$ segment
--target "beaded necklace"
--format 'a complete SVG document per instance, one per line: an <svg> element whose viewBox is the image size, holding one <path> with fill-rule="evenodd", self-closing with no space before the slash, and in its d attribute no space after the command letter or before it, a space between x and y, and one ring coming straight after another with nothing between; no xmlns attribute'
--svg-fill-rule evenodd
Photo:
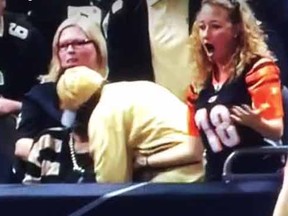
<svg viewBox="0 0 288 216"><path fill-rule="evenodd" d="M69 145L70 153L72 161L73 167L73 171L77 171L81 173L83 173L86 171L83 168L78 165L74 146L75 145L75 141L73 137L72 133L70 133Z"/></svg>

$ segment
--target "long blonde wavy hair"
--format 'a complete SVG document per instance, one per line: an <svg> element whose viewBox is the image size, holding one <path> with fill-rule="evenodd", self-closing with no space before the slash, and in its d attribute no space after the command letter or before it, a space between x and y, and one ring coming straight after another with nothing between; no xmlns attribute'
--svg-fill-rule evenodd
<svg viewBox="0 0 288 216"><path fill-rule="evenodd" d="M52 56L49 68L48 74L41 78L43 82L57 82L60 76L63 72L58 55L58 44L60 36L64 29L72 26L76 26L80 28L93 43L95 47L97 54L97 68L92 68L101 74L102 74L105 79L108 75L107 62L107 51L106 42L104 38L99 25L95 22L89 18L85 17L79 15L79 16L72 17L68 18L61 23L57 29L53 39L52 48Z"/></svg>
<svg viewBox="0 0 288 216"><path fill-rule="evenodd" d="M258 22L249 6L245 0L203 0L202 3L201 8L207 4L214 6L219 6L227 10L232 24L240 24L240 31L237 38L238 42L238 46L233 57L234 70L229 80L230 81L239 76L243 71L245 66L251 62L256 56L264 56L273 59L275 59L268 47L265 41L266 37ZM204 49L201 43L197 21L195 21L192 27L189 43L192 61L192 84L196 92L198 92L204 87L205 83L211 76L213 64L208 58Z"/></svg>

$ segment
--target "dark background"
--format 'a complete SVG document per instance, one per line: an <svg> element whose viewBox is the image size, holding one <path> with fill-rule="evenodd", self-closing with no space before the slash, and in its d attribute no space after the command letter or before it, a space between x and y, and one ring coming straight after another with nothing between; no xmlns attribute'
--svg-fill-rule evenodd
<svg viewBox="0 0 288 216"><path fill-rule="evenodd" d="M151 62L151 56L149 44L147 12L146 2L143 0L123 0L124 4L122 10L117 12L111 16L110 22L108 28L108 38L107 42L109 57L110 81L128 80L136 80L140 79L153 80L153 70ZM288 1L284 0L250 0L249 2L253 9L257 18L262 21L264 29L268 35L268 44L279 60L278 63L281 70L281 75L283 84L288 85ZM98 4L102 5L105 11L108 11L113 0L30 0L7 0L7 10L26 14L30 14L28 18L44 35L49 46L52 40L53 35L57 27L67 14L67 5L78 6L86 6L92 4ZM197 10L200 4L201 0L190 0L189 10L190 12L190 24L192 24Z"/></svg>

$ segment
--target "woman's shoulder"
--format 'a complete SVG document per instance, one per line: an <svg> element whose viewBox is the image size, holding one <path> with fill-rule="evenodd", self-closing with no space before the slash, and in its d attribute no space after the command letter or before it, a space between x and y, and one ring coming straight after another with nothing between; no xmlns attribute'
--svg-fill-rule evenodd
<svg viewBox="0 0 288 216"><path fill-rule="evenodd" d="M276 62L272 58L266 57L258 57L254 59L253 59L250 64L249 70L247 70L247 72L246 76L250 76L254 74L265 75L265 73L280 73L279 68ZM266 71L268 72L265 72Z"/></svg>
<svg viewBox="0 0 288 216"><path fill-rule="evenodd" d="M246 74L245 79L245 80L248 85L249 86L260 85L260 83L279 82L280 82L280 70L277 64L273 59L265 57L261 57L256 61L255 62Z"/></svg>
<svg viewBox="0 0 288 216"><path fill-rule="evenodd" d="M32 92L34 93L35 92L44 91L48 91L54 89L55 91L56 87L56 83L54 82L46 82L44 83L40 83L32 87L28 93L28 94Z"/></svg>
<svg viewBox="0 0 288 216"><path fill-rule="evenodd" d="M39 99L44 99L53 98L57 97L56 86L57 85L53 82L46 82L48 83L44 83L38 84L32 87L29 92L28 91L25 95L26 98Z"/></svg>
<svg viewBox="0 0 288 216"><path fill-rule="evenodd" d="M253 67L256 67L263 64L267 64L267 63L269 64L276 65L275 59L274 61L272 58L266 57L259 57L255 59L254 62Z"/></svg>

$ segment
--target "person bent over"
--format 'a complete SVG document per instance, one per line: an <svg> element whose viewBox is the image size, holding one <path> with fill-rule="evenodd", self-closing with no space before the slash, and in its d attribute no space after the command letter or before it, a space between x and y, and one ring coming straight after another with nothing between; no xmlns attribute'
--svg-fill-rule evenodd
<svg viewBox="0 0 288 216"><path fill-rule="evenodd" d="M199 181L203 178L202 155L203 148L200 138L189 136L187 118L188 109L181 101L168 90L161 86L148 81L139 81L106 83L101 75L86 67L81 66L68 69L60 78L57 85L57 91L60 101L60 108L74 111L77 119L83 119L88 126L89 149L94 159L94 168L97 182L116 183L133 181L137 174L137 181L168 182L194 182ZM71 126L73 121L72 117Z"/></svg>

